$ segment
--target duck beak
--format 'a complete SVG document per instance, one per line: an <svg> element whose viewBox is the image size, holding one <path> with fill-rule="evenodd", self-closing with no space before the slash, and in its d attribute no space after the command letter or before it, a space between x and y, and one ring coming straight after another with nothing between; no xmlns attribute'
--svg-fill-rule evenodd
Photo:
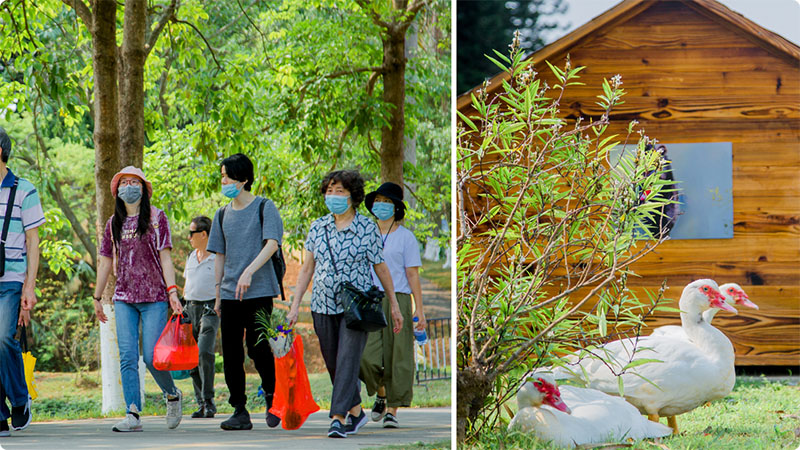
<svg viewBox="0 0 800 450"><path fill-rule="evenodd" d="M563 401L559 396L554 395L551 401L548 401L547 404L567 414L571 414L571 410Z"/></svg>
<svg viewBox="0 0 800 450"><path fill-rule="evenodd" d="M758 305L757 305L749 300L749 298L746 293L741 292L738 296L736 303L738 305L755 309L759 309Z"/></svg>
<svg viewBox="0 0 800 450"><path fill-rule="evenodd" d="M711 302L712 307L714 307L725 310L731 312L738 315L738 311L730 305L725 302L723 298L719 297L714 299Z"/></svg>

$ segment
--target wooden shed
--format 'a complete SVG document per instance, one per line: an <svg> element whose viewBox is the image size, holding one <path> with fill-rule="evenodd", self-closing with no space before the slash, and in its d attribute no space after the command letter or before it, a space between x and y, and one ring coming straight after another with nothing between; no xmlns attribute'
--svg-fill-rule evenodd
<svg viewBox="0 0 800 450"><path fill-rule="evenodd" d="M736 365L800 366L800 47L765 29L714 0L626 0L531 56L538 73L552 86L555 82L544 60L561 67L568 53L573 66L586 66L580 78L585 85L567 89L562 105L568 117L597 117L601 111L595 103L603 79L621 73L626 103L614 109L610 133L623 133L630 120L638 120L648 135L668 144L730 143L732 158L732 238L669 240L632 268L643 278L628 281L630 285L657 289L665 277L670 287L668 297L677 298L684 285L697 278L712 278L721 283L734 282L741 285L760 310L740 310L740 315L718 314L715 323L732 340L737 354ZM468 116L473 114L469 94L458 97L457 108ZM497 91L508 74L499 74L490 79L489 94ZM656 317L653 324L679 323L678 315Z"/></svg>

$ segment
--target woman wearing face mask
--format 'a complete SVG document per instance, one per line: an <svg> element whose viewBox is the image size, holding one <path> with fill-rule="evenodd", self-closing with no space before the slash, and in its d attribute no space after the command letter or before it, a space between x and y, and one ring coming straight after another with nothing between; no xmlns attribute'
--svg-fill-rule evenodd
<svg viewBox="0 0 800 450"><path fill-rule="evenodd" d="M128 166L115 175L111 182L111 192L116 198L115 213L107 222L99 251L97 279L94 295L94 309L99 322L108 321L100 301L113 265L117 277L113 298L115 308L117 337L120 356L120 372L127 413L125 419L115 425L112 431L125 432L143 431L139 414L142 409L138 368L139 358L139 326L142 330L141 340L144 362L166 398L168 428L173 429L180 424L182 412L182 395L175 385L169 372L156 370L152 364L154 347L167 322L167 301L177 315L183 311L178 298L173 265L170 254L172 246L169 224L163 211L150 205L152 186L139 168Z"/></svg>
<svg viewBox="0 0 800 450"><path fill-rule="evenodd" d="M269 317L272 311L274 298L280 294L278 282L271 259L281 242L283 233L283 224L277 209L271 200L256 196L250 193L254 178L254 165L246 155L239 153L224 159L220 165L222 193L232 201L218 210L214 217L207 247L208 252L215 253L215 269L216 289L215 310L220 317L221 339L225 380L230 393L229 402L235 409L233 415L219 425L223 430L249 430L253 428L246 405L243 338L246 338L247 353L260 375L267 405L266 422L269 427L277 427L281 419L267 411L272 405L275 383L274 359L267 341L256 344L261 331L255 321L256 315L260 310Z"/></svg>
<svg viewBox="0 0 800 450"><path fill-rule="evenodd" d="M404 218L403 188L394 183L388 182L366 195L365 206L377 218L382 241L384 256L391 275L395 293L404 317L412 317L412 293L415 309L413 316L418 322L406 321L400 333L394 334L385 330L370 333L361 363L360 377L366 384L368 395L377 394L371 415L373 421L383 420L383 428L398 428L397 407L409 407L412 401L415 366L414 357L414 328L425 331L426 321L423 310L419 268L421 264L419 245L412 232L399 224ZM385 296L383 307L387 318L391 310ZM373 274L373 282L385 291L379 279Z"/></svg>
<svg viewBox="0 0 800 450"><path fill-rule="evenodd" d="M333 385L330 414L332 422L327 435L333 438L343 438L356 433L369 420L361 407L359 368L368 333L347 328L344 321L343 306L335 299L334 291L340 282L349 281L364 292L372 286L371 267L386 290L391 311L392 327L395 334L401 330L404 320L396 299L389 270L384 262L381 240L375 222L357 213L357 208L364 198L363 180L358 172L344 170L328 173L321 183L321 192L331 213L312 223L305 242L304 262L298 277L292 305L287 318L290 328L297 320L300 302L312 278L311 309L315 332L318 336L323 357Z"/></svg>

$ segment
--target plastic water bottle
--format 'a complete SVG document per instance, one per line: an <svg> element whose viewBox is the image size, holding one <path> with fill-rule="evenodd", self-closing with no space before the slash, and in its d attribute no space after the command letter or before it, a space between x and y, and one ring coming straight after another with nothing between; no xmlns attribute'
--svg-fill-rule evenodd
<svg viewBox="0 0 800 450"><path fill-rule="evenodd" d="M427 334L425 330L417 330L417 325L419 321L419 317L413 317L413 332L416 340L420 345L423 344L427 341Z"/></svg>

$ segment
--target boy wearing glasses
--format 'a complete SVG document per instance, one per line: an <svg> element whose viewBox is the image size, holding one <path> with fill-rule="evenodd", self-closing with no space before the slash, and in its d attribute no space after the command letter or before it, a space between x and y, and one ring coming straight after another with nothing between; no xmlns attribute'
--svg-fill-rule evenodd
<svg viewBox="0 0 800 450"><path fill-rule="evenodd" d="M195 418L214 418L216 411L214 400L215 354L216 337L220 322L219 317L214 310L214 302L216 294L215 282L215 254L207 251L208 238L211 227L211 219L204 216L197 216L190 222L188 238L193 249L186 262L184 273L185 282L184 295L186 302L186 312L191 321L193 333L199 348L199 365L190 371L193 382L195 395L199 408L190 417Z"/></svg>

